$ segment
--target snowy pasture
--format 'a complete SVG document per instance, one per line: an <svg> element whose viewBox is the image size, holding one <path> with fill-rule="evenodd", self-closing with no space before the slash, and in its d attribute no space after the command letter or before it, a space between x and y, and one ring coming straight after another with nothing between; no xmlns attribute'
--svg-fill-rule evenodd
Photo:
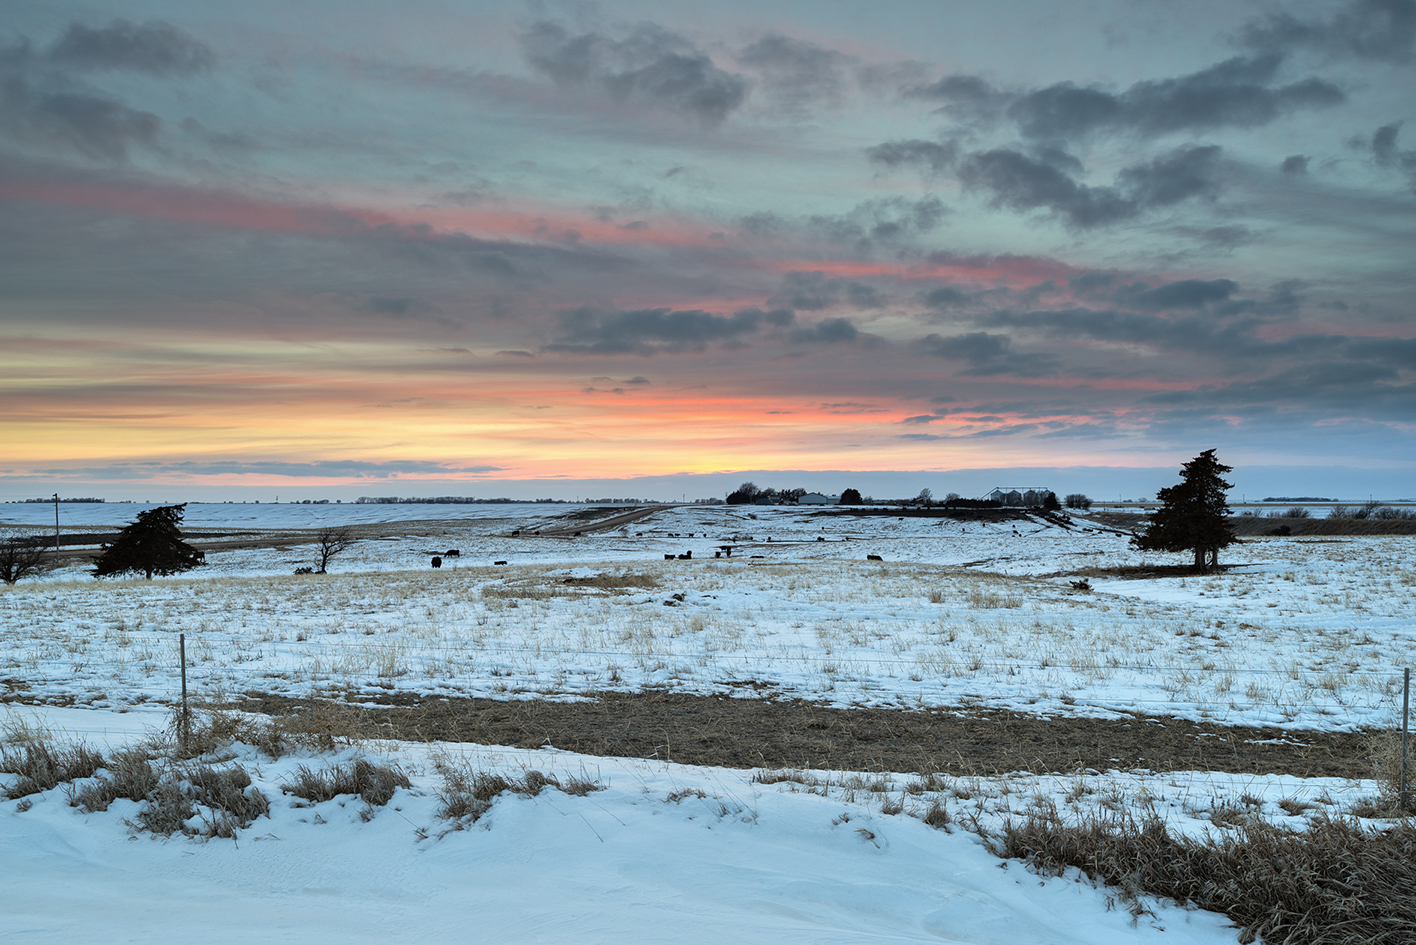
<svg viewBox="0 0 1416 945"><path fill-rule="evenodd" d="M574 524L566 507L332 506L191 506L185 527L275 534L347 523L371 530L324 575L292 575L312 557L309 543L212 551L207 567L173 578L93 581L77 562L0 592L0 741L15 744L47 727L55 739L117 751L165 726L181 684L177 637L185 634L188 688L208 702L244 692L362 696L393 693L561 699L655 687L701 694L761 693L846 706L1006 708L1047 717L1146 714L1330 732L1393 725L1400 707L1400 668L1412 653L1416 538L1258 539L1227 550L1228 572L1207 577L1117 577L1114 569L1173 562L1130 550L1126 537L1077 516L1070 530L1036 519L988 524L921 518L823 517L792 509L675 507L607 532L535 536ZM240 742L209 762L244 766L271 810L232 839L158 838L133 828L139 804L119 799L102 812L73 806L74 786L0 802L0 915L28 942L67 942L90 935L204 942L267 941L638 941L1075 943L1236 941L1226 917L1153 901L1137 916L1075 872L1049 879L992 855L980 837L1031 811L1156 814L1180 835L1226 830L1250 815L1295 824L1374 794L1374 782L1212 772L1092 771L968 778L816 771L748 771L484 746L380 742L274 759ZM399 766L410 783L377 809L352 794L312 803L290 794L301 769L351 762L356 755ZM596 784L591 794L503 792L476 822L443 815L451 770L549 774ZM428 554L456 546L463 553L430 570ZM136 507L120 517L68 523L75 529L123 523Z"/></svg>
<svg viewBox="0 0 1416 945"><path fill-rule="evenodd" d="M1345 731L1392 724L1413 635L1416 540L1408 536L1337 539L1257 539L1226 550L1227 571L1209 577L1116 578L1111 569L1166 561L1132 551L1126 537L1078 518L1070 530L1037 519L997 523L890 517L822 517L791 509L673 508L608 533L543 538L530 532L566 523L524 506L487 515L407 522L335 559L329 575L292 575L293 568L312 559L309 545L213 552L206 567L172 579L94 581L76 564L0 592L0 684L34 698L116 707L172 699L179 687L178 634L186 634L189 686L202 693L388 692L558 698L652 686L698 693L738 692L746 681L761 690L837 704L918 707L985 705L1035 713L1100 715L1139 712L1229 723ZM390 507L296 507L345 516ZM451 547L464 551L433 571L427 555ZM730 543L732 558L712 557ZM1071 586L1086 575L1091 591Z"/></svg>

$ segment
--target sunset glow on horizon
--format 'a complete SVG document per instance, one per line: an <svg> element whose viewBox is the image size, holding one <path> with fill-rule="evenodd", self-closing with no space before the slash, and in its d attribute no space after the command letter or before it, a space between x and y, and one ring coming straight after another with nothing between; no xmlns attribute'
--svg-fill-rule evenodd
<svg viewBox="0 0 1416 945"><path fill-rule="evenodd" d="M1207 2L1162 8L1117 0L1083 11L1017 0L992 4L856 3L554 5L411 3L396 20L329 2L209 8L152 0L110 7L21 1L6 12L0 54L0 494L128 486L333 487L395 481L470 493L484 480L614 480L755 470L896 470L1171 465L1214 447L1233 465L1416 470L1416 143L1416 0L1342 0L1285 6Z"/></svg>

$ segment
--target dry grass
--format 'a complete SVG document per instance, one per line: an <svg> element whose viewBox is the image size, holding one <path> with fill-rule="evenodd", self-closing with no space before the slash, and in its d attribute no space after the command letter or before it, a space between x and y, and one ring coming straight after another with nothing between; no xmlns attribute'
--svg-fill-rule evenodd
<svg viewBox="0 0 1416 945"><path fill-rule="evenodd" d="M185 759L199 757L223 750L238 742L257 748L275 760L297 749L319 752L328 752L360 743L370 734L361 713L353 708L333 700L322 700L303 710L275 718L255 716L235 710L228 704L219 702L194 706L183 738L180 708L174 708L172 718L161 742L174 757Z"/></svg>
<svg viewBox="0 0 1416 945"><path fill-rule="evenodd" d="M1405 811L1400 808L1401 782L1401 734L1397 731L1384 731L1371 736L1370 748L1379 795L1353 810L1355 814L1366 817L1388 817L1416 814L1416 737L1408 741L1407 804Z"/></svg>
<svg viewBox="0 0 1416 945"><path fill-rule="evenodd" d="M342 795L357 795L371 806L382 806L388 803L398 788L411 788L411 782L405 773L396 765L389 766L379 765L362 758L345 765L336 765L315 771L304 765L297 767L294 781L282 786L285 791L315 803L331 800Z"/></svg>
<svg viewBox="0 0 1416 945"><path fill-rule="evenodd" d="M132 825L140 829L165 836L178 832L190 837L213 838L230 838L260 817L269 814L269 801L261 791L252 788L250 774L240 765L219 768L197 764L176 766L165 772L144 797L145 802Z"/></svg>
<svg viewBox="0 0 1416 945"><path fill-rule="evenodd" d="M520 778L474 768L442 757L434 763L443 780L443 788L438 794L440 802L437 816L457 822L459 826L475 822L490 809L496 798L507 792L533 798L549 786L570 795L581 796L604 789L604 785L584 777L569 775L561 778L535 770L526 771Z"/></svg>
<svg viewBox="0 0 1416 945"><path fill-rule="evenodd" d="M1366 828L1356 821L1317 816L1301 831L1278 827L1252 817L1219 835L1194 838L1172 836L1159 818L1136 819L1126 815L1096 816L1068 826L1051 807L1033 811L1024 822L1007 824L1001 836L988 841L998 856L1027 859L1035 868L1054 875L1071 866L1120 891L1137 915L1146 912L1140 897L1149 895L1224 913L1242 929L1239 942L1265 941L1293 945L1335 945L1359 942L1383 945L1416 942L1416 828L1409 820L1384 829Z"/></svg>
<svg viewBox="0 0 1416 945"><path fill-rule="evenodd" d="M6 790L7 799L16 799L50 790L63 783L91 777L106 764L101 753L81 742L73 745L57 745L48 739L31 739L17 745L8 744L0 745L0 771L18 775L18 781Z"/></svg>

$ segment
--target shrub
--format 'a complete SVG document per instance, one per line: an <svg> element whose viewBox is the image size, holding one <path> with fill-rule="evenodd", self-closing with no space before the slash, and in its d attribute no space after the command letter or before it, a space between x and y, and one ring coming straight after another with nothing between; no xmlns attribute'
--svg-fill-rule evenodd
<svg viewBox="0 0 1416 945"><path fill-rule="evenodd" d="M1091 499L1084 494L1076 493L1066 495L1064 502L1066 507L1072 509L1089 510L1093 503Z"/></svg>
<svg viewBox="0 0 1416 945"><path fill-rule="evenodd" d="M0 580L7 584L13 584L25 577L39 572L44 568L48 546L43 540L21 535L7 535L0 538Z"/></svg>

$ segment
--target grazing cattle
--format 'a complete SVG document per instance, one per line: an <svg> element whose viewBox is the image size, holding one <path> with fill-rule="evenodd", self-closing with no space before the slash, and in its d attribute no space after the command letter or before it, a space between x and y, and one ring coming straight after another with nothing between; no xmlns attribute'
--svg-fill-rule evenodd
<svg viewBox="0 0 1416 945"><path fill-rule="evenodd" d="M302 567L295 569L294 574L299 575L315 573L313 567Z"/></svg>
<svg viewBox="0 0 1416 945"><path fill-rule="evenodd" d="M460 557L460 549L449 549L444 553L443 557Z"/></svg>
<svg viewBox="0 0 1416 945"><path fill-rule="evenodd" d="M442 565L442 558L438 556L434 556L431 560L431 564L432 568L436 569L440 569Z"/></svg>
<svg viewBox="0 0 1416 945"><path fill-rule="evenodd" d="M497 560L492 563L497 566L507 565L509 563L505 560Z"/></svg>
<svg viewBox="0 0 1416 945"><path fill-rule="evenodd" d="M675 555L670 553L664 553L664 560L675 560Z"/></svg>
<svg viewBox="0 0 1416 945"><path fill-rule="evenodd" d="M692 554L691 551L677 556L679 560L687 560L691 559Z"/></svg>
<svg viewBox="0 0 1416 945"><path fill-rule="evenodd" d="M867 554L867 561L883 561L882 556L874 554Z"/></svg>

